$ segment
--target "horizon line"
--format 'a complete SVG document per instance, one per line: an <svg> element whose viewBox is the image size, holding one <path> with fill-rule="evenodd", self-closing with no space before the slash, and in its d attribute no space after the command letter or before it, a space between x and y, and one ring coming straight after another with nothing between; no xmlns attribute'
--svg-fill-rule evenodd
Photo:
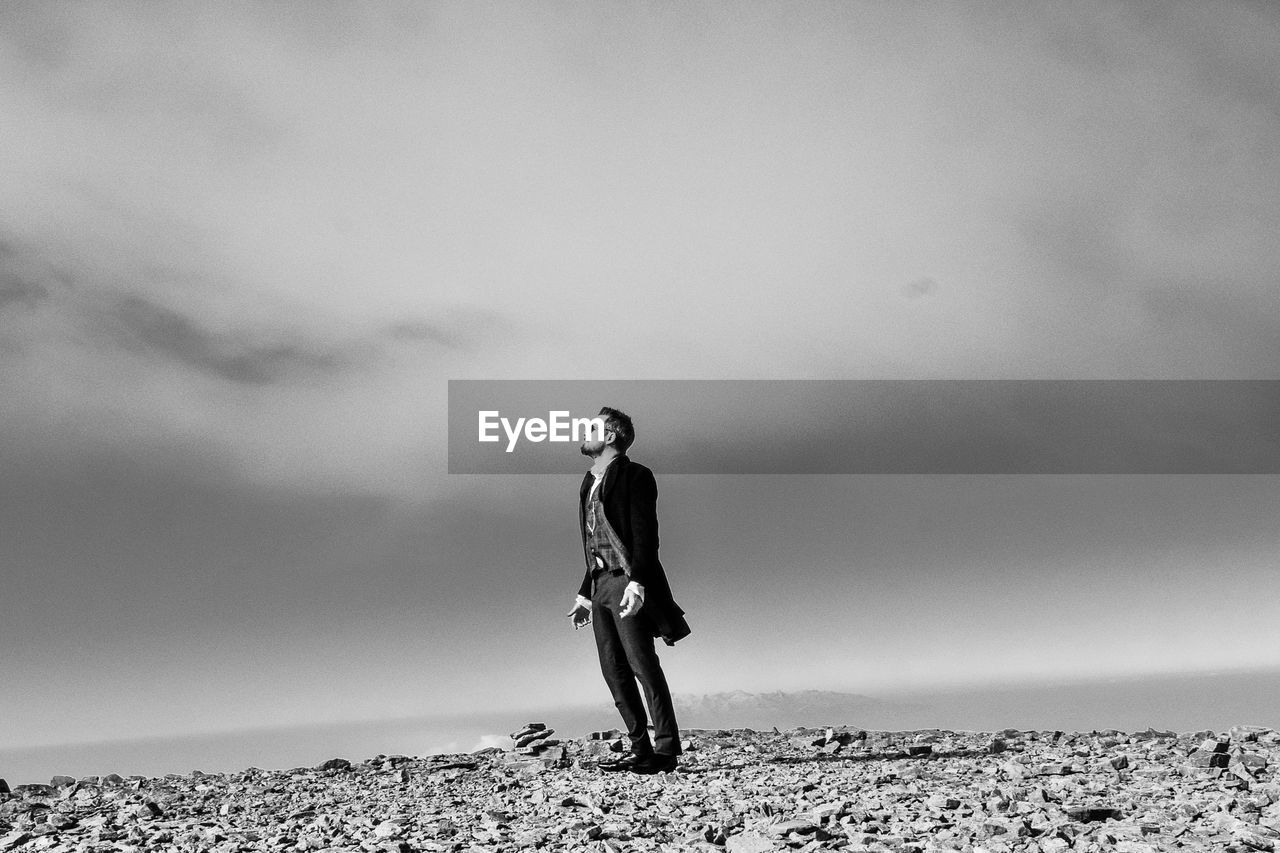
<svg viewBox="0 0 1280 853"><path fill-rule="evenodd" d="M875 689L882 696L843 689L817 688L799 688L783 690L749 690L736 688L700 694L689 693L673 694L675 699L712 697L736 693L758 696L820 693L877 700L917 695L944 694L978 690L1014 689L1020 686L1078 686L1136 679L1165 680L1184 678L1207 678L1268 673L1280 675L1280 663L1274 664L1204 669L1143 671L1092 676L1030 676L1018 678L990 679L934 686L891 687ZM501 709L464 709L378 717L365 717L322 722L281 723L130 737L79 739L48 741L26 745L0 745L0 753L52 748L137 743L151 743L187 739L214 738L255 733L319 731L356 726L448 720L463 716L473 719L496 718L509 715L548 714L554 712L599 710L600 702L539 705Z"/></svg>

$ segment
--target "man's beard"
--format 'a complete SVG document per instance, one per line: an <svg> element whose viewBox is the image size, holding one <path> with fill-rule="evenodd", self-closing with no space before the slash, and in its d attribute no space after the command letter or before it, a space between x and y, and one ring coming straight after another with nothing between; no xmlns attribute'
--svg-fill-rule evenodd
<svg viewBox="0 0 1280 853"><path fill-rule="evenodd" d="M585 442L580 447L580 453L583 455L594 459L599 457L602 451L603 447L592 449Z"/></svg>

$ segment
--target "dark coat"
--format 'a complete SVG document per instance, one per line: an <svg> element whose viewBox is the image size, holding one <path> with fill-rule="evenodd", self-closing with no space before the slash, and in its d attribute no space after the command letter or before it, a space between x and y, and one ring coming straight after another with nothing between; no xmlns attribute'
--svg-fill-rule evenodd
<svg viewBox="0 0 1280 853"><path fill-rule="evenodd" d="M644 604L638 616L646 616L653 626L654 637L661 637L668 646L691 633L683 616L684 612L674 601L666 575L658 556L659 539L656 508L657 494L656 480L650 469L621 454L609 465L600 488L600 497L606 519L625 548L630 580L643 585L645 592ZM595 564L588 550L585 517L586 500L594 482L594 476L588 471L580 487L579 520L586 570L579 594L589 598L592 590L591 574Z"/></svg>

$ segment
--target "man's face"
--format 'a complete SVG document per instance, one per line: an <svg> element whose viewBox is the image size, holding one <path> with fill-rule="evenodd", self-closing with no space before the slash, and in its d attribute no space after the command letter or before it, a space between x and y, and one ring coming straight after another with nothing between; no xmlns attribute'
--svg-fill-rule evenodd
<svg viewBox="0 0 1280 853"><path fill-rule="evenodd" d="M591 458L596 458L600 456L606 445L613 441L614 437L613 431L606 428L604 435L604 440L593 440L589 437L583 441L580 447L580 453Z"/></svg>

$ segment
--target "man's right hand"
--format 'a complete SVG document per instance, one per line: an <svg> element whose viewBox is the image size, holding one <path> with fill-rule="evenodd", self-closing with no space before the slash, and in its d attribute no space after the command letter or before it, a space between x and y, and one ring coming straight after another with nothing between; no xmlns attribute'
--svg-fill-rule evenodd
<svg viewBox="0 0 1280 853"><path fill-rule="evenodd" d="M567 615L573 622L575 629L578 629L590 624L591 612L590 607L581 604L577 604Z"/></svg>

